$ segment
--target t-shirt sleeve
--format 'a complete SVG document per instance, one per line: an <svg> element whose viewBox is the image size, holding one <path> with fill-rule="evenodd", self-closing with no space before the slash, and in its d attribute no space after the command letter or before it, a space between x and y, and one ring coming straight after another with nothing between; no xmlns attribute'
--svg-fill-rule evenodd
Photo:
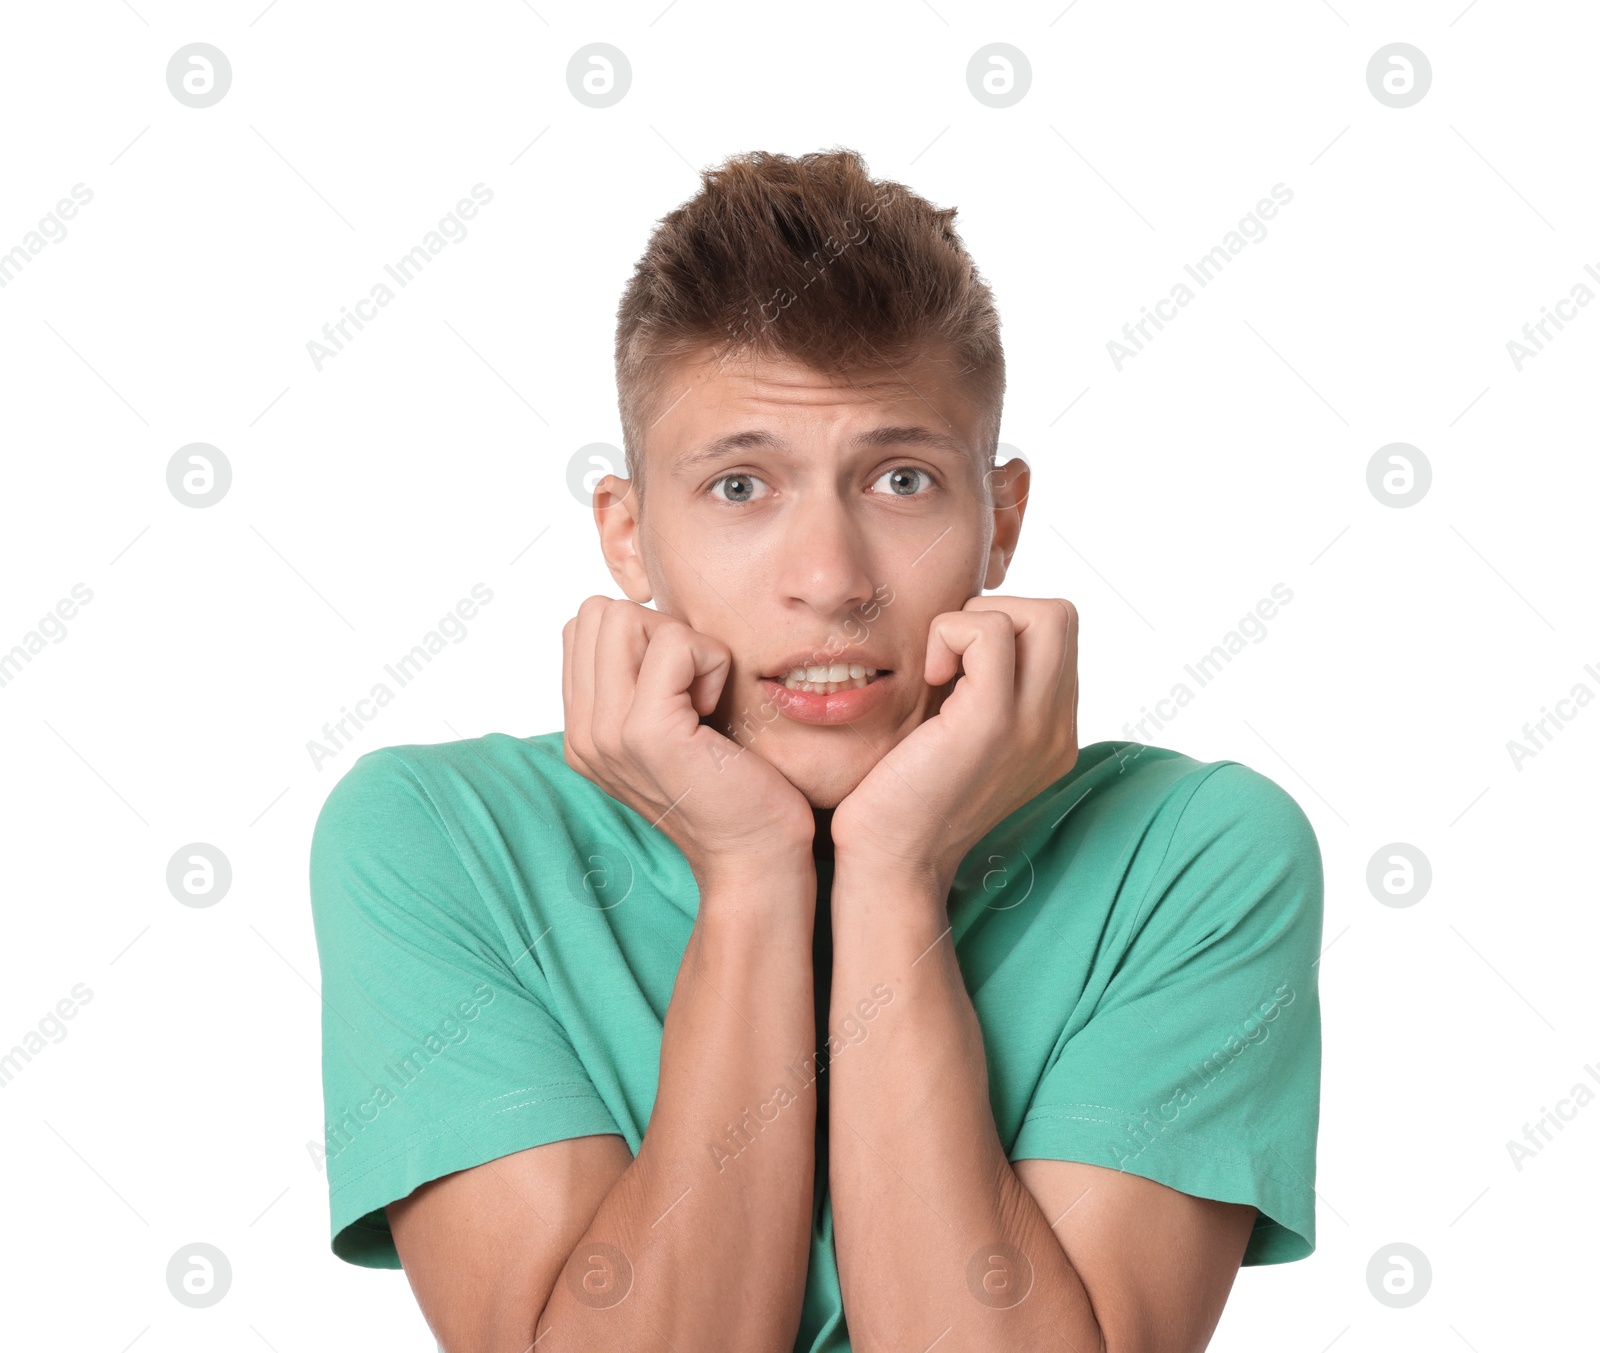
<svg viewBox="0 0 1600 1353"><path fill-rule="evenodd" d="M481 894L429 793L400 755L381 749L361 756L331 791L317 818L310 849L310 898L322 980L322 1072L332 1251L338 1257L367 1268L401 1267L383 1208L429 1180L553 1140L620 1131L543 996L543 979L535 954L508 954Z"/></svg>
<svg viewBox="0 0 1600 1353"><path fill-rule="evenodd" d="M1132 937L1086 1023L1068 1037L1037 1089L1010 1156L1079 1161L1133 1172L1194 1196L1256 1205L1259 1213L1243 1259L1246 1265L1288 1262L1315 1250L1314 1174L1320 1091L1321 1031L1317 973L1323 913L1322 861L1311 825L1294 799L1274 781L1240 764L1227 762L1207 771L1181 806L1169 834L1153 826L1128 870L1138 904Z"/></svg>

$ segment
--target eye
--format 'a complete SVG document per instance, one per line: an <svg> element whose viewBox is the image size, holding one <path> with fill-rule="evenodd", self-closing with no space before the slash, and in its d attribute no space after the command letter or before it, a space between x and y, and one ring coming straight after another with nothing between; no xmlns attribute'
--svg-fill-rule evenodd
<svg viewBox="0 0 1600 1353"><path fill-rule="evenodd" d="M756 476L739 473L725 475L714 481L710 487L713 496L723 501L737 504L751 502L755 497L753 485L764 483ZM716 493L716 487L723 484L730 485L729 496L725 497Z"/></svg>
<svg viewBox="0 0 1600 1353"><path fill-rule="evenodd" d="M930 485L936 486L936 482L931 474L925 470L911 466L900 466L885 472L876 483L880 483L887 479L892 480L890 491L891 495L907 497L918 496L912 477L919 476Z"/></svg>

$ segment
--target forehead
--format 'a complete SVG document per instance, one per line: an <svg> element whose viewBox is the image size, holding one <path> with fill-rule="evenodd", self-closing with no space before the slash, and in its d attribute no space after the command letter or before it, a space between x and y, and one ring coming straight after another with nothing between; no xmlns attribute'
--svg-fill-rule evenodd
<svg viewBox="0 0 1600 1353"><path fill-rule="evenodd" d="M692 472L704 463L745 449L798 450L801 439L814 451L819 443L845 450L913 446L936 456L976 456L981 413L950 362L931 356L890 368L828 375L789 358L743 356L734 360L698 354L672 364L664 373L656 418L645 434L654 465L670 473Z"/></svg>

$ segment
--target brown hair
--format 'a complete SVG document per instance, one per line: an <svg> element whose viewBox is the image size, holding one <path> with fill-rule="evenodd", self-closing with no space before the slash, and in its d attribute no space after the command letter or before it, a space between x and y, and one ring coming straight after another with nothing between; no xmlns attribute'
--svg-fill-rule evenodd
<svg viewBox="0 0 1600 1353"><path fill-rule="evenodd" d="M978 449L988 465L995 458L1005 381L1004 360L994 299L953 227L956 208L937 208L901 183L872 180L859 153L843 148L794 156L757 151L742 154L702 173L699 193L659 220L619 303L615 347L616 380L628 475L642 503L645 430L658 418L666 370L674 360L707 348L712 357L752 356L796 359L829 376L886 369L943 350L954 358L958 376L988 413Z"/></svg>

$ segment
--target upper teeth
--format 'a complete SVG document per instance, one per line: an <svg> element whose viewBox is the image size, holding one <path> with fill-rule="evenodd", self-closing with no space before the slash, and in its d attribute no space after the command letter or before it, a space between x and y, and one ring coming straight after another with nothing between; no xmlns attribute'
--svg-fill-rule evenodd
<svg viewBox="0 0 1600 1353"><path fill-rule="evenodd" d="M795 667L782 679L785 686L792 689L836 688L843 685L862 686L878 674L878 670L858 663L835 663L831 664Z"/></svg>

